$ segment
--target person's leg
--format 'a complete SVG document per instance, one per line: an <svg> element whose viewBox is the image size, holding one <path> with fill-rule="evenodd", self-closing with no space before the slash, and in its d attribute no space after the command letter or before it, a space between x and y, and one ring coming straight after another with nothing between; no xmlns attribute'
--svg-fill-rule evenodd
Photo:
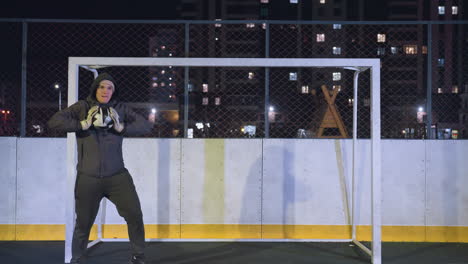
<svg viewBox="0 0 468 264"><path fill-rule="evenodd" d="M75 211L77 216L72 241L72 262L78 262L86 252L87 246L89 239L89 234L99 209L100 202L103 196L102 188L100 183L101 179L82 175L78 175L75 186Z"/></svg>
<svg viewBox="0 0 468 264"><path fill-rule="evenodd" d="M142 212L140 203L131 175L127 172L125 172L108 178L110 182L106 182L106 197L116 205L119 215L123 217L127 223L130 242L132 249L132 254L138 256L144 257L145 239L145 235Z"/></svg>

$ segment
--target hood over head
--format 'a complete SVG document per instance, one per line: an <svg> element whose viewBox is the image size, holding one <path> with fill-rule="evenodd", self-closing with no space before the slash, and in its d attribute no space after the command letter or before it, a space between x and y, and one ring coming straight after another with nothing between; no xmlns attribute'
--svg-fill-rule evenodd
<svg viewBox="0 0 468 264"><path fill-rule="evenodd" d="M111 99L107 104L107 105L116 103L118 100L118 89L116 83L114 79L110 74L106 73L100 73L95 79L92 84L90 88L90 93L87 99L91 101L96 104L100 104L99 103L96 98L96 91L99 86L100 82L104 80L107 80L112 82L114 86L114 91L112 95Z"/></svg>

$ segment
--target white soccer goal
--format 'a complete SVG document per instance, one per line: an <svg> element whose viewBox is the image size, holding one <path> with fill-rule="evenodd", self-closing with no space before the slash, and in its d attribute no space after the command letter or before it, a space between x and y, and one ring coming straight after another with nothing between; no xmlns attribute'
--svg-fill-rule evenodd
<svg viewBox="0 0 468 264"><path fill-rule="evenodd" d="M248 67L271 68L277 67L302 68L339 68L354 71L354 84L353 123L352 184L346 188L351 194L347 208L351 212L346 212L349 217L352 228L352 237L347 239L322 240L318 239L296 240L297 241L324 242L351 242L355 244L370 256L373 264L381 264L381 150L380 141L381 135L380 126L380 59L345 59L327 58L317 59L295 58L138 58L112 57L70 57L68 72L68 106L74 104L78 99L79 67L90 69L96 69L100 67L117 66L146 66L156 67L161 66L188 67ZM367 196L371 202L372 246L368 248L356 239L355 203L356 191L356 184L353 177L357 172L356 160L359 154L356 147L357 141L357 116L358 82L359 74L364 71L370 71L371 145L371 192ZM74 187L76 176L76 164L77 158L75 133L67 133L67 174L66 223L65 262L69 264L71 257L71 244L75 220L74 195ZM98 239L90 243L88 248L102 241L127 241L123 239L107 239L102 237L102 217L98 217ZM267 239L243 239L234 241L295 241L290 239L281 239L277 240ZM147 241L185 241L181 239L150 239ZM103 206L101 204L101 215L103 210Z"/></svg>

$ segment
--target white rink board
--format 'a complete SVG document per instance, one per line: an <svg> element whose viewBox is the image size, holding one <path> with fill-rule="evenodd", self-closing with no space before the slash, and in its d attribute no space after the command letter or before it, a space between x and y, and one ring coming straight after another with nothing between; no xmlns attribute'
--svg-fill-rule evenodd
<svg viewBox="0 0 468 264"><path fill-rule="evenodd" d="M382 146L382 187L383 196L382 213L382 225L406 225L423 226L425 223L425 179L426 175L425 164L425 141L419 140L384 140Z"/></svg>
<svg viewBox="0 0 468 264"><path fill-rule="evenodd" d="M262 139L230 139L225 141L225 163L224 167L225 175L225 203L226 207L225 218L225 224L261 224L261 214L262 174Z"/></svg>
<svg viewBox="0 0 468 264"><path fill-rule="evenodd" d="M134 179L143 208L145 223L150 224L256 224L263 218L263 224L284 224L330 225L346 223L339 183L339 164L343 164L343 172L349 185L352 144L352 140L301 139L224 139L224 173L219 178L224 180L224 219L210 219L210 215L201 209L209 196L204 196L205 160L205 139L124 139L124 160ZM383 225L432 226L468 226L468 163L465 156L468 151L468 141L458 140L382 140ZM65 224L66 138L18 138L0 137L0 207L1 211L0 224ZM358 154L357 225L370 224L370 141L359 139ZM109 204L105 223L125 223L113 207ZM337 157L338 148L343 156L341 163Z"/></svg>
<svg viewBox="0 0 468 264"><path fill-rule="evenodd" d="M183 154L182 161L182 224L260 224L261 216L261 140L231 139L227 140L217 139L220 154L212 160L206 160L208 148L204 139L182 140L182 150ZM211 161L215 164L220 161L221 171L211 178L207 176L206 171ZM207 192L206 188L212 187L221 189L214 192ZM218 199L223 201L213 202Z"/></svg>
<svg viewBox="0 0 468 264"><path fill-rule="evenodd" d="M468 226L468 220L468 141L449 140L445 141L437 141L433 140L427 142L427 192L428 196L427 203L427 225L432 226L436 225L451 226Z"/></svg>
<svg viewBox="0 0 468 264"><path fill-rule="evenodd" d="M132 177L137 190L142 208L145 224L180 224L180 140L176 139L163 139L133 138L123 140L123 150L124 162ZM109 201L107 201L105 224L125 224L124 220L117 212L116 207Z"/></svg>
<svg viewBox="0 0 468 264"><path fill-rule="evenodd" d="M16 216L15 214L16 206L16 181L17 155L16 151L17 137L1 137L0 140L0 213L0 224L14 224Z"/></svg>
<svg viewBox="0 0 468 264"><path fill-rule="evenodd" d="M205 173L204 166L205 162L204 151L204 140L196 139L191 140L182 140L181 172L181 224L200 224L204 223L204 216L200 209L203 208L204 191L204 177ZM205 215L206 218L213 218L209 215Z"/></svg>
<svg viewBox="0 0 468 264"><path fill-rule="evenodd" d="M66 139L62 138L18 138L17 183L17 224L64 224L65 220L65 208L66 172Z"/></svg>
<svg viewBox="0 0 468 264"><path fill-rule="evenodd" d="M351 171L346 170L350 163L350 156L352 152L352 141L315 139L309 140L281 139L264 140L263 159L264 164L263 175L264 182L263 207L263 218L264 224L311 225L343 225L349 223L345 213L346 201L342 188L340 179L346 179L346 185L350 184ZM361 189L370 187L366 183Z"/></svg>

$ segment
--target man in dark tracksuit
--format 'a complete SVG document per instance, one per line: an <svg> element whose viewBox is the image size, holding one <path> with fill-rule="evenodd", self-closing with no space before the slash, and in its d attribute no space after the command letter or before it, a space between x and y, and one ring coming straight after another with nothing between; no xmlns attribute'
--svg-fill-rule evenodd
<svg viewBox="0 0 468 264"><path fill-rule="evenodd" d="M98 211L101 199L105 197L115 204L119 213L127 222L129 236L132 249L132 257L130 263L144 264L144 255L145 239L143 219L140 203L132 178L124 164L122 152L123 135L140 135L150 132L151 124L127 106L118 101L118 90L113 79L109 74L103 73L96 78L91 87L91 92L86 100L81 100L67 108L57 113L49 120L48 125L51 129L76 133L78 154L77 175L75 186L75 209L77 217L72 242L72 263L80 263L87 248L90 231Z"/></svg>

